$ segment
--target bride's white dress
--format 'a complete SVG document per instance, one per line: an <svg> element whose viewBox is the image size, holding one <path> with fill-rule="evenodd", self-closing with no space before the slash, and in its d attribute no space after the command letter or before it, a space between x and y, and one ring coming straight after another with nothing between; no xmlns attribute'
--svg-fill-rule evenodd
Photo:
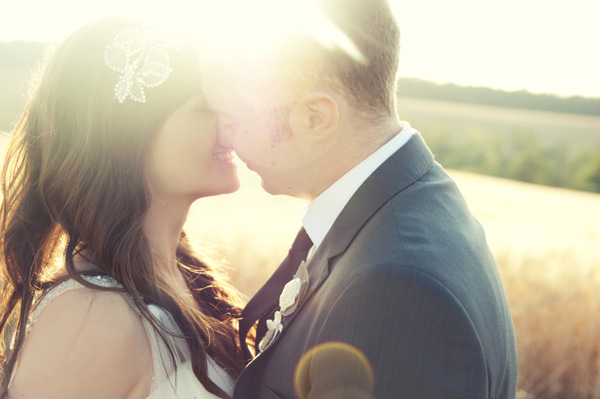
<svg viewBox="0 0 600 399"><path fill-rule="evenodd" d="M150 393L147 399L164 399L168 398L185 399L213 399L217 397L207 391L193 373L188 346L180 336L180 331L170 313L157 306L150 304L148 307L151 312L169 331L173 332L176 336L165 334L169 346L175 356L176 365L173 365L170 353L164 341L145 318L141 317L151 348L153 363L153 374ZM28 327L31 327L44 309L53 299L70 290L85 288L76 281L69 279L52 288L39 302L35 307L30 318ZM228 374L209 357L207 366L209 378L231 397L233 393L234 381ZM118 283L110 277L103 276L83 277L89 282L96 285L106 287L121 287ZM135 311L139 313L131 298L123 294Z"/></svg>

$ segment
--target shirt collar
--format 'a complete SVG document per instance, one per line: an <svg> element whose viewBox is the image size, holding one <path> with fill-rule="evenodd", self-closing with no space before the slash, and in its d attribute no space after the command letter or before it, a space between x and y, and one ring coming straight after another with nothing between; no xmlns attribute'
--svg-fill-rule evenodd
<svg viewBox="0 0 600 399"><path fill-rule="evenodd" d="M384 162L410 139L414 131L408 122L403 122L403 129L389 141L349 171L311 202L303 219L303 226L314 244L315 248L320 245L335 221L352 196L370 175Z"/></svg>

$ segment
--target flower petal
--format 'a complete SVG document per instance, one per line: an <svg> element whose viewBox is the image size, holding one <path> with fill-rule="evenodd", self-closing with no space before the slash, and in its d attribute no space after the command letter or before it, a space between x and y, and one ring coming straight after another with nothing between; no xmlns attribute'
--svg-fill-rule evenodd
<svg viewBox="0 0 600 399"><path fill-rule="evenodd" d="M146 63L142 68L139 73L139 78L142 83L147 87L152 87L157 86L163 83L168 77L171 72L172 71L170 67L161 64L155 63Z"/></svg>
<svg viewBox="0 0 600 399"><path fill-rule="evenodd" d="M105 55L105 64L110 68L121 73L125 72L127 66L129 61L129 57L126 52L124 48L115 46L111 46L106 48Z"/></svg>
<svg viewBox="0 0 600 399"><path fill-rule="evenodd" d="M295 278L286 284L279 299L279 304L281 311L285 313L287 309L296 304L300 291L302 283L301 279Z"/></svg>
<svg viewBox="0 0 600 399"><path fill-rule="evenodd" d="M170 65L170 62L168 54L166 51L156 47L150 47L145 57L145 63L154 63L163 65L167 67Z"/></svg>
<svg viewBox="0 0 600 399"><path fill-rule="evenodd" d="M134 82L136 83L131 84L129 92L130 97L134 100L143 103L147 102L146 101L144 90L142 86L138 82Z"/></svg>
<svg viewBox="0 0 600 399"><path fill-rule="evenodd" d="M276 334L276 330L268 330L264 337L263 338L259 343L259 349L261 352L265 350L272 341Z"/></svg>
<svg viewBox="0 0 600 399"><path fill-rule="evenodd" d="M141 32L137 30L132 28L128 28L118 33L113 39L113 45L118 46L126 47L129 52L134 53L138 52L142 50L144 46L144 38Z"/></svg>
<svg viewBox="0 0 600 399"><path fill-rule="evenodd" d="M122 103L126 99L129 94L129 87L131 83L131 82L126 81L128 80L123 77L121 77L121 78L117 83L115 87L115 95L120 103Z"/></svg>

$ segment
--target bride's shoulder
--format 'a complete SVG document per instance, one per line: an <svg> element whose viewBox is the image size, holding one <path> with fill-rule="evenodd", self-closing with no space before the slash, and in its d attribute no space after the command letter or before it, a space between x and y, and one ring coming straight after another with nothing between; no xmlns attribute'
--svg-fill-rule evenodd
<svg viewBox="0 0 600 399"><path fill-rule="evenodd" d="M48 303L39 302L43 307L35 317L28 333L10 391L18 397L20 393L25 397L97 398L116 397L132 397L127 393L141 391L133 397L145 397L142 391L149 386L152 371L150 347L141 318L130 304L126 296L120 293L104 291L80 286L66 290L57 288L58 295L50 294Z"/></svg>
<svg viewBox="0 0 600 399"><path fill-rule="evenodd" d="M58 331L63 340L69 335L70 327L76 327L77 331L70 331L78 337L86 331L101 338L100 333L107 334L109 338L111 332L119 331L114 338L121 334L140 332L144 331L139 315L135 310L127 296L119 292L102 290L79 285L75 280L67 280L47 293L39 302L32 312L29 335L33 336L37 331L47 332ZM107 287L108 285L94 284Z"/></svg>

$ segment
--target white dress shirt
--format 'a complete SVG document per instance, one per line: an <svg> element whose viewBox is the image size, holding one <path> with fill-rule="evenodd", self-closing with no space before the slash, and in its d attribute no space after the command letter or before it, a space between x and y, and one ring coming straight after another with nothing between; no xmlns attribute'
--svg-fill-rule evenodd
<svg viewBox="0 0 600 399"><path fill-rule="evenodd" d="M408 122L402 122L403 128L397 135L349 171L311 202L303 219L303 226L314 244L308 255L308 259L310 259L329 231L337 218L350 199L367 178L384 162L410 139L414 131Z"/></svg>

